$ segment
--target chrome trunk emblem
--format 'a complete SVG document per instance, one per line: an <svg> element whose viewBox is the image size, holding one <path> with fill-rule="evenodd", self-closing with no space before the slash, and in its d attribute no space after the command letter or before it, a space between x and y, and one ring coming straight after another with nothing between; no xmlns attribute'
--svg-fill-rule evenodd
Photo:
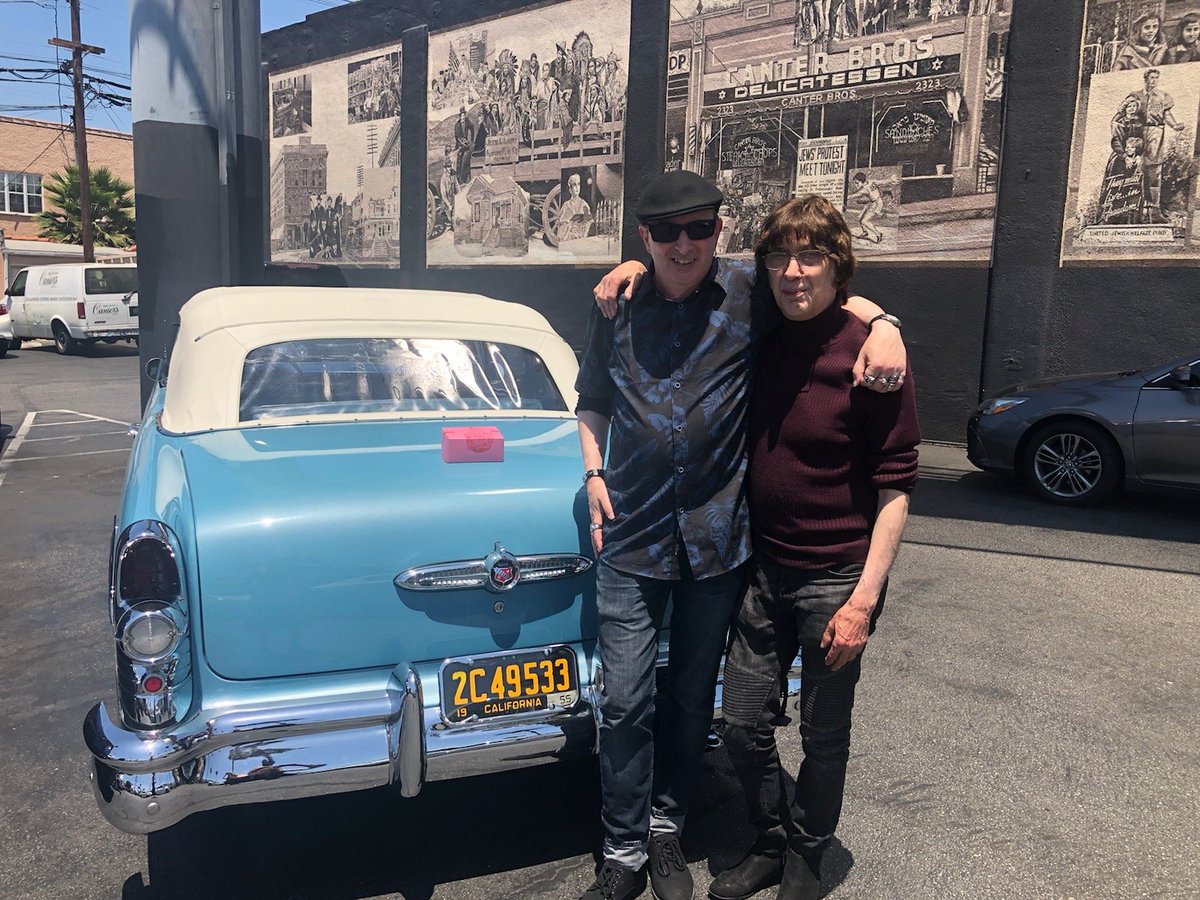
<svg viewBox="0 0 1200 900"><path fill-rule="evenodd" d="M484 586L489 590L498 593L513 589L519 581L521 574L517 559L497 541L492 552L484 561L484 567L488 575L488 579Z"/></svg>

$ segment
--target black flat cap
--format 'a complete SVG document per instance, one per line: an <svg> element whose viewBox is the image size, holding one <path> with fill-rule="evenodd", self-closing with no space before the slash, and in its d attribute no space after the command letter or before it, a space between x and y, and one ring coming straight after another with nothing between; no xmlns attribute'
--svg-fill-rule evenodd
<svg viewBox="0 0 1200 900"><path fill-rule="evenodd" d="M697 174L686 170L679 170L658 175L647 185L635 209L635 213L640 222L670 217L703 209L717 209L725 199L717 187Z"/></svg>

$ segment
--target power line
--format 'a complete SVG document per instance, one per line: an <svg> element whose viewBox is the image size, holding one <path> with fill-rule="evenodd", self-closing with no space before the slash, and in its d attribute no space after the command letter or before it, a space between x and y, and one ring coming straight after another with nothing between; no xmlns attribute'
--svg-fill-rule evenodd
<svg viewBox="0 0 1200 900"><path fill-rule="evenodd" d="M114 82L88 75L85 73L84 78L89 81L109 86L127 90L131 90L131 85Z"/></svg>
<svg viewBox="0 0 1200 900"><path fill-rule="evenodd" d="M22 62L39 63L47 65L61 65L61 60L53 59L22 56L0 53L0 59L18 62ZM105 68L94 65L86 65L85 67L90 71L117 77L129 78L131 73L118 70Z"/></svg>
<svg viewBox="0 0 1200 900"><path fill-rule="evenodd" d="M43 105L0 105L0 113L24 111L44 111L60 108L53 105L47 106Z"/></svg>

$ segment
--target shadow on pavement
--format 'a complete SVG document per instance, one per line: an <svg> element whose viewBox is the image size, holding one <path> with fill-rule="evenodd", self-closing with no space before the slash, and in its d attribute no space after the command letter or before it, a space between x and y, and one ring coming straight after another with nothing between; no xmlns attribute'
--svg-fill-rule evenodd
<svg viewBox="0 0 1200 900"><path fill-rule="evenodd" d="M148 838L148 887L137 873L126 879L124 899L227 897L346 898L398 893L408 900L428 900L439 885L501 871L511 871L591 853L600 846L598 772L592 760L426 785L418 797L406 799L386 789L256 806L235 807L196 815Z"/></svg>
<svg viewBox="0 0 1200 900"><path fill-rule="evenodd" d="M911 514L919 516L961 519L978 522L1060 529L1087 533L1192 543L1200 543L1199 494L1185 492L1161 493L1122 492L1100 506L1085 508L1058 506L1035 498L1019 480L977 471L962 471L923 468L918 486L912 497Z"/></svg>
<svg viewBox="0 0 1200 900"><path fill-rule="evenodd" d="M108 344L101 342L89 345L81 346L68 355L97 358L111 358L136 356L140 353L138 346L127 342L122 341L114 344ZM42 353L52 355L59 355L52 341L47 341L40 344L24 344L19 351L9 350L10 355L26 353Z"/></svg>

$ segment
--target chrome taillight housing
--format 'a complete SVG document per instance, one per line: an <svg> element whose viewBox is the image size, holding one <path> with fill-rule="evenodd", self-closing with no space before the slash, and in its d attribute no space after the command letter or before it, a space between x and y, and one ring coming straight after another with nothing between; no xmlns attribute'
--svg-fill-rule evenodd
<svg viewBox="0 0 1200 900"><path fill-rule="evenodd" d="M123 718L128 727L151 731L174 723L185 716L192 703L191 647L185 576L178 539L168 526L158 521L140 519L115 536L110 563L111 618L116 646L117 686Z"/></svg>

